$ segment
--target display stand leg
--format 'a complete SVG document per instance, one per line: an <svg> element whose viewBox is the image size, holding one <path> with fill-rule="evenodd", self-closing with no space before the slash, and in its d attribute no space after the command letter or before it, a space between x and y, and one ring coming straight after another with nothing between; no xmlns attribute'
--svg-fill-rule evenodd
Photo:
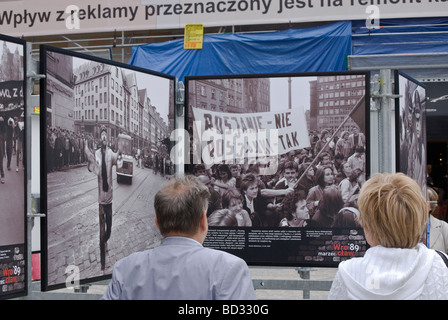
<svg viewBox="0 0 448 320"><path fill-rule="evenodd" d="M314 270L314 269L307 267L298 267L300 268L296 268L296 270L299 274L300 278L304 280L310 280L310 272ZM303 299L305 299L309 300L310 298L310 293L311 291L309 286L305 286L303 289Z"/></svg>
<svg viewBox="0 0 448 320"><path fill-rule="evenodd" d="M87 293L88 290L90 286L90 284L84 284L82 285L81 285L74 287L74 292L77 293Z"/></svg>

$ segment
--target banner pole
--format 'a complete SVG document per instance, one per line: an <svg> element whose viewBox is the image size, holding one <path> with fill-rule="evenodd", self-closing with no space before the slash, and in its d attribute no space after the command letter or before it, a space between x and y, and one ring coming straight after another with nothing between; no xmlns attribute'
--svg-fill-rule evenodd
<svg viewBox="0 0 448 320"><path fill-rule="evenodd" d="M299 185L301 180L305 175L310 168L314 165L330 142L331 142L339 131L345 124L351 116L362 104L362 103L365 99L366 95L362 96L351 111L341 123L338 127L334 132L330 139L328 140L313 160L305 170L297 181L293 188L296 189Z"/></svg>

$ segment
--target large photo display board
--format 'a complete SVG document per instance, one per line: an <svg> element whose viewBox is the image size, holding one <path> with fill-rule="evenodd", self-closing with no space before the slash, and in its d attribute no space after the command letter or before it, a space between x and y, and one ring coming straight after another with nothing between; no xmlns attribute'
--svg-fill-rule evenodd
<svg viewBox="0 0 448 320"><path fill-rule="evenodd" d="M132 253L157 246L162 239L154 221L153 198L160 185L168 176L173 174L173 163L169 157L170 133L174 128L175 78L170 76L110 61L47 46L41 46L41 70L47 77L41 81L41 131L41 153L43 169L41 174L42 204L46 217L42 232L42 288L46 290L110 277L116 261Z"/></svg>
<svg viewBox="0 0 448 320"><path fill-rule="evenodd" d="M357 195L369 172L369 123L367 119L369 107L369 73L341 72L337 73L293 74L186 77L186 107L185 126L190 136L190 150L184 170L199 177L210 188L211 196L208 213L209 233L203 245L230 252L243 258L251 265L306 266L337 266L340 261L363 255L368 246L362 229L358 222Z"/></svg>
<svg viewBox="0 0 448 320"><path fill-rule="evenodd" d="M0 35L0 172L0 201L1 205L0 214L0 299L10 298L27 294L27 272L26 199L26 161L25 156L26 152L25 137L25 98L26 94L25 83L25 51L26 45L25 41Z"/></svg>
<svg viewBox="0 0 448 320"><path fill-rule="evenodd" d="M420 186L426 198L426 166L427 162L426 125L426 89L425 85L403 73L395 71L395 88L400 97L396 99L396 105L395 109L396 115L396 146L397 150L396 165L396 171L404 173L416 181Z"/></svg>

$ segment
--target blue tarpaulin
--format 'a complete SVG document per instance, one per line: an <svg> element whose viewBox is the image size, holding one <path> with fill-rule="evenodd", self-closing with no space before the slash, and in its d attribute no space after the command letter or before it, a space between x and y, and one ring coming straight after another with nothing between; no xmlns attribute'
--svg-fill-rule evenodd
<svg viewBox="0 0 448 320"><path fill-rule="evenodd" d="M180 81L184 81L184 76L211 75L249 74L290 73L336 71L346 70L345 56L350 54L352 29L351 22L339 22L322 26L299 29L290 29L282 31L258 33L241 33L204 35L203 44L203 49L184 49L184 43L183 39L134 47L129 64L175 76Z"/></svg>
<svg viewBox="0 0 448 320"><path fill-rule="evenodd" d="M352 41L353 49L352 55L371 55L398 54L433 53L448 52L448 18L443 17L441 18L427 18L399 19L381 20L380 23L381 28L369 30L365 27L365 21L353 21L353 37Z"/></svg>

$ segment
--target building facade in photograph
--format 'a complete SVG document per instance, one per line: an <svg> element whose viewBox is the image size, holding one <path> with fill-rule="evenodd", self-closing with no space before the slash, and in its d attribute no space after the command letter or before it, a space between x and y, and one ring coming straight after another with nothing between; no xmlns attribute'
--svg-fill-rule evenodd
<svg viewBox="0 0 448 320"><path fill-rule="evenodd" d="M7 45L7 41L0 41L3 42L2 47L2 54L0 58L0 81L23 80L23 52L19 52L22 50L19 50L20 46L17 46L15 50L10 50Z"/></svg>
<svg viewBox="0 0 448 320"><path fill-rule="evenodd" d="M365 77L362 75L330 75L328 76L320 76L315 80L310 82L310 118L309 129L321 132L323 129L336 130L356 105L360 99L364 97L365 93ZM349 131L354 127L360 129L358 125L353 119L349 118L345 123L341 130Z"/></svg>
<svg viewBox="0 0 448 320"><path fill-rule="evenodd" d="M189 105L193 107L213 111L227 113L241 113L270 112L270 83L269 78L239 78L237 79L211 79L190 81L189 94L190 100ZM190 113L188 116L190 129L192 125L193 115L190 107L188 108Z"/></svg>
<svg viewBox="0 0 448 320"><path fill-rule="evenodd" d="M74 131L74 115L73 111L74 101L74 88L73 65L73 57L66 55L62 55L51 52L47 53L47 78L46 99L47 121L53 128L59 128L70 131Z"/></svg>
<svg viewBox="0 0 448 320"><path fill-rule="evenodd" d="M74 115L75 131L89 133L95 138L99 138L99 130L101 125L105 125L113 145L118 134L123 133L133 137L133 148L147 151L156 150L160 144L160 140L169 135L169 129L167 124L156 110L156 106L152 105L146 89L139 89L135 72L126 73L124 69L111 65L90 61L78 67L74 72L74 96L75 102Z"/></svg>

